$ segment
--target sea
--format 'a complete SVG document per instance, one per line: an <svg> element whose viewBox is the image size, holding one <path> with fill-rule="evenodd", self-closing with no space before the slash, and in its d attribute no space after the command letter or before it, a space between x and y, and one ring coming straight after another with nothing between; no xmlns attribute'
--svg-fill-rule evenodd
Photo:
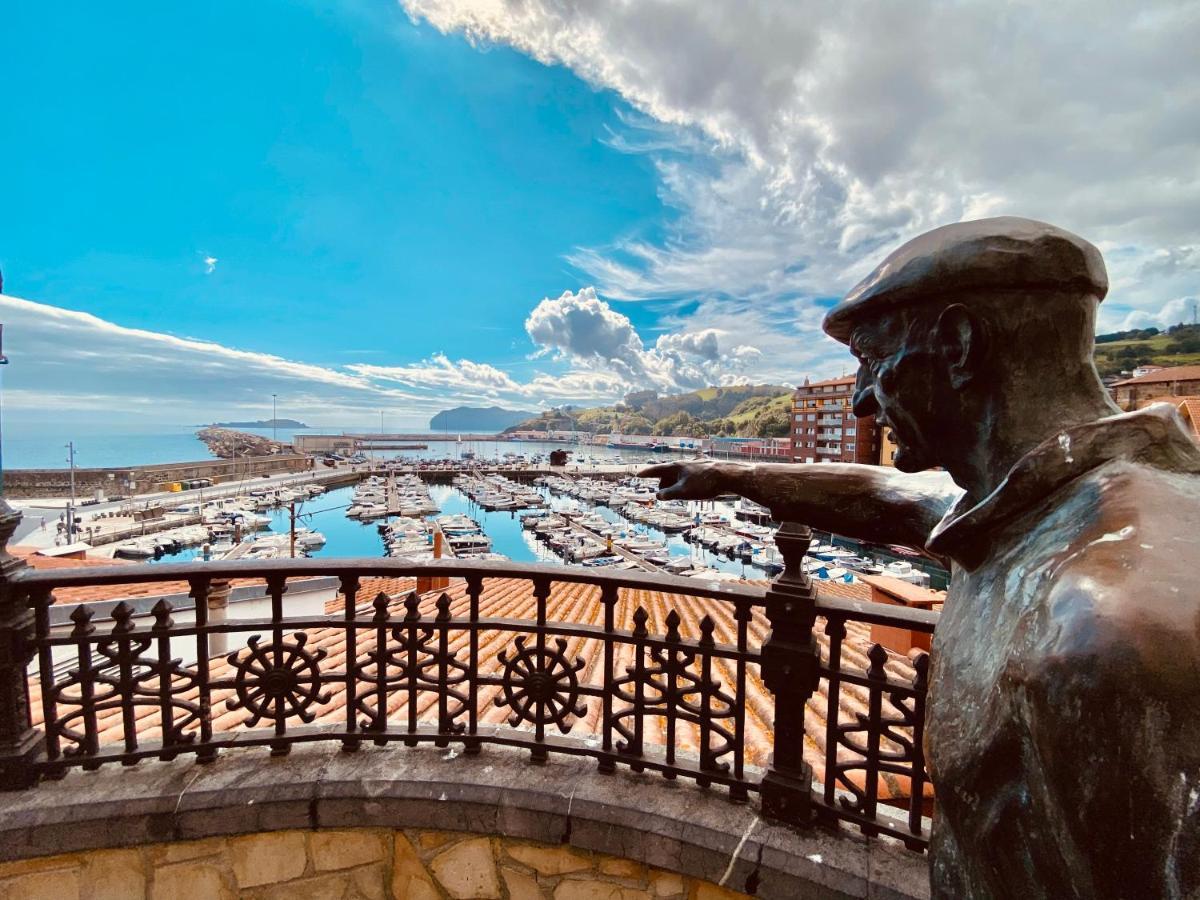
<svg viewBox="0 0 1200 900"><path fill-rule="evenodd" d="M127 467L153 464L214 459L204 442L195 435L202 425L105 427L70 426L42 423L32 426L6 422L0 435L0 460L5 470L34 468L65 469L68 465L68 442L74 445L75 466L83 468ZM397 457L438 459L457 458L470 453L482 459L499 458L505 453L544 454L553 449L566 448L579 455L609 458L615 453L602 446L580 447L558 443L491 441L466 442L449 435L445 440L428 442L428 450L393 451L377 454L381 458ZM282 441L292 441L297 434L338 432L324 429L246 428L238 430ZM648 451L622 451L621 458L626 461L662 459ZM377 428L345 429L350 432L367 433L377 430Z"/></svg>
<svg viewBox="0 0 1200 900"><path fill-rule="evenodd" d="M202 425L131 426L121 427L42 423L31 425L19 422L6 422L0 437L0 453L4 469L58 469L68 467L68 443L74 443L75 466L83 468L128 467L141 465L214 459L204 442L195 435ZM300 431L280 428L277 433L278 440L290 441ZM266 437L272 437L272 429L241 429Z"/></svg>

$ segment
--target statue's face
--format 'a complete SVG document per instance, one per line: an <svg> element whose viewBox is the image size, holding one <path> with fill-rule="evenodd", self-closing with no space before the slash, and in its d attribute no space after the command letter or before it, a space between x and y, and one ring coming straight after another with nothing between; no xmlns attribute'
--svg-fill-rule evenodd
<svg viewBox="0 0 1200 900"><path fill-rule="evenodd" d="M875 415L878 425L891 427L897 447L894 460L895 467L901 471L916 472L940 465L938 434L938 397L945 378L925 328L912 328L904 316L896 313L856 327L851 339L851 350L860 362L852 405L855 415L861 417Z"/></svg>

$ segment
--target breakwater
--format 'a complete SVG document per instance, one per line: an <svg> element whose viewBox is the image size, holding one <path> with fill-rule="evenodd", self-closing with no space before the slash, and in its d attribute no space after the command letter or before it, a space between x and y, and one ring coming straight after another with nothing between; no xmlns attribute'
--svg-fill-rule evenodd
<svg viewBox="0 0 1200 900"><path fill-rule="evenodd" d="M304 471L312 467L311 459L301 455L288 454L230 460L207 460L118 468L76 468L74 474L76 496L81 500L101 496L105 498L127 497L137 494L168 490L173 483L209 478L215 484L265 475ZM13 469L4 472L4 492L14 498L60 498L70 495L71 475L69 469Z"/></svg>

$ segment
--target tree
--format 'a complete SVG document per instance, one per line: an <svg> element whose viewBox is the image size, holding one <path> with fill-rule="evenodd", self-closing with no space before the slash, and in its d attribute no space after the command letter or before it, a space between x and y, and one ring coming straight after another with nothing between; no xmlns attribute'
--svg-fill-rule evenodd
<svg viewBox="0 0 1200 900"><path fill-rule="evenodd" d="M660 419L654 424L655 433L662 435L679 436L692 436L692 428L696 421L692 415L685 411L678 411Z"/></svg>
<svg viewBox="0 0 1200 900"><path fill-rule="evenodd" d="M751 430L752 436L761 437L787 437L790 431L791 425L791 417L783 410L766 410L758 415L752 422Z"/></svg>
<svg viewBox="0 0 1200 900"><path fill-rule="evenodd" d="M654 425L648 419L643 416L637 415L623 417L620 426L621 433L641 435L648 435L654 433Z"/></svg>

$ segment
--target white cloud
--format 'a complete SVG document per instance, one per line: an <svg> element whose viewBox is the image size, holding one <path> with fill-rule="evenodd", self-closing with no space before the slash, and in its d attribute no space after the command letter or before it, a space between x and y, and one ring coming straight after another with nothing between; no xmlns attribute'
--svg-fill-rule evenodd
<svg viewBox="0 0 1200 900"><path fill-rule="evenodd" d="M646 126L632 120L609 143L624 151L650 153L658 166L663 199L683 213L662 242L629 239L610 247L582 248L570 258L608 298L639 299L702 296L715 308L731 297L755 300L773 316L791 307L809 320L810 298L841 294L895 244L925 229L962 218L1011 213L1046 219L1078 232L1106 248L1114 289L1102 310L1102 326L1133 314L1156 318L1166 303L1200 293L1200 271L1191 263L1200 247L1200 172L1195 165L1200 129L1200 3L1165 0L1133 4L1109 0L1066 0L1060 3L924 2L893 4L788 0L730 3L726 0L648 0L638 3L589 0L401 0L411 16L479 42L504 42L548 64L563 64L593 84L614 90L652 121ZM794 340L813 332L792 321L792 354L811 351ZM839 358L823 347L826 368Z"/></svg>
<svg viewBox="0 0 1200 900"><path fill-rule="evenodd" d="M647 349L627 318L613 310L590 289L541 302L530 316L531 330L543 352L557 355L520 381L500 366L437 354L413 364L387 365L353 362L340 366L326 366L233 348L207 341L127 327L87 314L0 294L0 317L5 322L11 363L5 374L5 410L26 416L60 414L109 418L138 417L160 421L197 422L238 415L257 416L271 409L270 394L279 394L282 412L326 425L374 423L381 409L400 427L424 428L433 413L452 405L501 405L510 408L613 402L631 389L650 385L666 390L733 379L757 353L745 345L722 351L718 329L662 335L655 346ZM593 333L594 319L606 323L609 332Z"/></svg>
<svg viewBox="0 0 1200 900"><path fill-rule="evenodd" d="M755 348L739 344L722 353L719 328L705 328L661 335L652 347L647 347L627 316L615 310L590 287L574 292L567 291L557 298L545 298L531 312L525 323L527 333L542 355L551 353L581 368L606 371L629 388L652 387L661 391L685 391L713 384L738 383L749 379L743 370L757 354Z"/></svg>
<svg viewBox="0 0 1200 900"><path fill-rule="evenodd" d="M492 396L505 392L521 392L521 387L510 376L493 366L465 360L452 362L442 353L420 363L404 366L383 366L363 364L352 364L346 367L356 374L370 379L395 382L415 387L452 389L460 394L466 392L483 396Z"/></svg>
<svg viewBox="0 0 1200 900"><path fill-rule="evenodd" d="M219 260L215 257L210 255L206 255L203 260L205 265L205 274L211 274L214 272Z"/></svg>
<svg viewBox="0 0 1200 900"><path fill-rule="evenodd" d="M286 398L291 410L304 410L336 420L354 422L382 406L417 411L431 404L430 398L377 383L357 373L224 346L211 342L122 326L89 314L0 294L0 314L5 324L10 364L5 373L6 409L35 413L58 409L88 410L118 418L125 414L151 414L162 420L199 421L240 411L259 412L269 409L272 392Z"/></svg>

